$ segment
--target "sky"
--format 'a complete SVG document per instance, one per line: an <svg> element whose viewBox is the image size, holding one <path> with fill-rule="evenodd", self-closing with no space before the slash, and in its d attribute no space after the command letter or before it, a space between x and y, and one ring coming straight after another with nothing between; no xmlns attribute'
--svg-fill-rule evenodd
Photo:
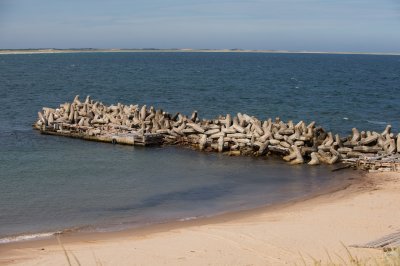
<svg viewBox="0 0 400 266"><path fill-rule="evenodd" d="M400 0L251 0L247 1L229 0L66 0L0 0L0 49L47 48L182 48L205 49L247 49L329 51L380 52L400 52Z"/></svg>

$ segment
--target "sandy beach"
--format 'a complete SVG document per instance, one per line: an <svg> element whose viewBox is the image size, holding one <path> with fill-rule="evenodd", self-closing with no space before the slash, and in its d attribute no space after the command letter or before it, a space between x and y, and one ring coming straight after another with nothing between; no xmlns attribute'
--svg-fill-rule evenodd
<svg viewBox="0 0 400 266"><path fill-rule="evenodd" d="M78 265L76 259L83 265L274 265L313 264L313 258L327 262L332 261L340 263L342 259L349 260L345 245L353 255L365 261L372 257L377 258L384 256L382 250L350 247L363 244L400 230L400 173L373 173L356 180L346 188L308 199L272 207L248 211L211 218L158 226L150 228L113 233L100 233L88 235L62 236L60 238L69 255L71 265ZM13 265L68 265L65 253L54 237L47 240L15 243L0 246L0 264Z"/></svg>

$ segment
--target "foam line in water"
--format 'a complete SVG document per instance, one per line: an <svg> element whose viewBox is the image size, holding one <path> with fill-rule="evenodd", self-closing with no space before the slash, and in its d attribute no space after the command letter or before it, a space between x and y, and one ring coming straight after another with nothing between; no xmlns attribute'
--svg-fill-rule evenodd
<svg viewBox="0 0 400 266"><path fill-rule="evenodd" d="M62 233L58 231L56 232L39 233L33 234L28 234L22 235L12 236L1 238L0 239L0 244L4 244L16 242L33 240L40 239L49 238L57 234Z"/></svg>
<svg viewBox="0 0 400 266"><path fill-rule="evenodd" d="M388 123L386 122L378 121L368 120L366 121L369 123L379 125L385 125Z"/></svg>
<svg viewBox="0 0 400 266"><path fill-rule="evenodd" d="M191 217L187 217L179 219L178 221L181 222L193 220L197 219L200 217L192 216Z"/></svg>

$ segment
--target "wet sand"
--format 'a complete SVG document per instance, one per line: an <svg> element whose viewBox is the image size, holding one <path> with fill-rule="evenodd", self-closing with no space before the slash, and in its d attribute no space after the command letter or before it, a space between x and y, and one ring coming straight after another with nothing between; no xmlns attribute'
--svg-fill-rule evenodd
<svg viewBox="0 0 400 266"><path fill-rule="evenodd" d="M340 262L342 258L347 260L347 252L344 246L362 244L400 230L400 173L375 173L362 176L344 188L303 200L252 210L227 214L210 218L152 226L146 228L110 233L72 234L61 235L60 238L66 249L72 265L77 265L75 258L83 265L207 265L270 265L303 264L303 260L309 264L313 262L313 258L327 262L331 259L336 262ZM69 265L64 252L56 238L46 240L19 242L0 246L0 264L13 265ZM351 253L359 258L382 257L382 250L349 247Z"/></svg>

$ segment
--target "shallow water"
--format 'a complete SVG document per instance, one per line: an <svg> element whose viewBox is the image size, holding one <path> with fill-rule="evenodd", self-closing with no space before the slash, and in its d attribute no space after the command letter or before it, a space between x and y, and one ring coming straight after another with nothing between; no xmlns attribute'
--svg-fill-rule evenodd
<svg viewBox="0 0 400 266"><path fill-rule="evenodd" d="M0 180L0 191L2 200L0 206L0 236L17 235L23 233L48 232L72 228L76 230L114 230L147 224L211 215L285 201L312 193L325 187L329 184L336 184L345 178L345 173L332 174L326 167L288 166L279 160L244 157L230 157L214 153L210 154L177 147L154 148L146 148L114 145L42 135L36 132L31 132L28 139L20 142L21 149L7 152L8 156L1 164L5 167Z"/></svg>
<svg viewBox="0 0 400 266"><path fill-rule="evenodd" d="M30 128L42 106L56 106L63 102L72 100L75 94L90 95L109 104L118 102L154 105L170 112L181 111L188 114L194 109L207 118L226 113L244 112L263 118L279 116L284 119L315 121L336 132L346 133L354 126L364 129L381 130L390 122L397 131L400 111L398 106L400 56L344 55L168 53L94 53L79 54L0 55L0 237L75 228L82 230L113 230L145 224L205 216L285 201L312 193L343 181L347 172L333 173L326 167L288 166L279 160L242 157L229 157L218 154L208 154L177 147L159 148L140 148L97 143L38 134Z"/></svg>

